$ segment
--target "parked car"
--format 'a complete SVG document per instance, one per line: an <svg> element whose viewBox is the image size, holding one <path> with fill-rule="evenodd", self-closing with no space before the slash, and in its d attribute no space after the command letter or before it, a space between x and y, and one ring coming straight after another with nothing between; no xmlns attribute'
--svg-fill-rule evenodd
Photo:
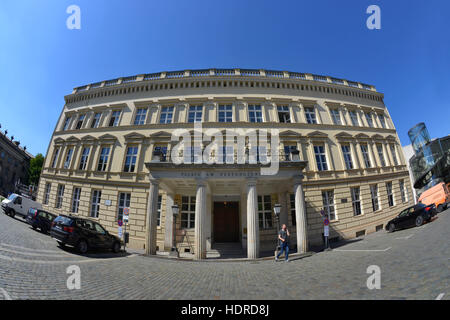
<svg viewBox="0 0 450 320"><path fill-rule="evenodd" d="M52 238L54 238L62 247L66 245L76 248L80 253L84 254L90 249L110 249L117 253L120 251L122 243L120 239L116 236L111 234L107 231L98 223L89 219L67 215L60 215L53 221L50 233Z"/></svg>
<svg viewBox="0 0 450 320"><path fill-rule="evenodd" d="M26 218L27 222L31 225L33 229L37 229L38 228L45 234L49 232L51 228L52 221L58 216L56 215L40 209L31 208L28 213L27 217Z"/></svg>
<svg viewBox="0 0 450 320"><path fill-rule="evenodd" d="M35 201L22 195L20 195L13 193L8 198L3 200L1 204L2 208L4 212L12 217L14 217L16 214L26 218L30 208L42 209L42 205Z"/></svg>
<svg viewBox="0 0 450 320"><path fill-rule="evenodd" d="M418 201L426 205L434 204L437 209L438 214L447 208L450 201L450 192L447 185L442 182L427 190L422 193L419 198Z"/></svg>
<svg viewBox="0 0 450 320"><path fill-rule="evenodd" d="M436 215L436 209L434 204L428 205L429 206L419 203L415 205L405 209L395 218L389 221L386 225L386 231L392 232L396 230L410 227L415 226L420 226L425 222L423 221L429 222L434 215Z"/></svg>

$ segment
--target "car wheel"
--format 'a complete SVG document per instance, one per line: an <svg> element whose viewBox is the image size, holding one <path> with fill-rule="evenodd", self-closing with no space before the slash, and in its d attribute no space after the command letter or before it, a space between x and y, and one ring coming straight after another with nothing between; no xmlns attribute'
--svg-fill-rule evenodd
<svg viewBox="0 0 450 320"><path fill-rule="evenodd" d="M77 246L78 251L83 254L85 254L88 250L88 246L86 241L84 240L80 240Z"/></svg>
<svg viewBox="0 0 450 320"><path fill-rule="evenodd" d="M32 225L33 230L36 230L38 228L34 225Z"/></svg>
<svg viewBox="0 0 450 320"><path fill-rule="evenodd" d="M423 223L424 220L422 216L418 216L416 219L415 223L417 227L420 227Z"/></svg>
<svg viewBox="0 0 450 320"><path fill-rule="evenodd" d="M58 245L62 248L65 248L65 244L62 242L61 241L57 241Z"/></svg>
<svg viewBox="0 0 450 320"><path fill-rule="evenodd" d="M121 246L119 242L115 242L113 245L113 249L112 249L114 253L119 253L120 251Z"/></svg>
<svg viewBox="0 0 450 320"><path fill-rule="evenodd" d="M394 223L391 223L388 228L388 231L391 233L395 231L395 227Z"/></svg>
<svg viewBox="0 0 450 320"><path fill-rule="evenodd" d="M443 210L444 209L442 204L440 204L439 206L438 204L437 210L436 208L437 213L441 213Z"/></svg>
<svg viewBox="0 0 450 320"><path fill-rule="evenodd" d="M16 213L15 212L13 209L11 209L9 214L10 216L10 217L14 218Z"/></svg>

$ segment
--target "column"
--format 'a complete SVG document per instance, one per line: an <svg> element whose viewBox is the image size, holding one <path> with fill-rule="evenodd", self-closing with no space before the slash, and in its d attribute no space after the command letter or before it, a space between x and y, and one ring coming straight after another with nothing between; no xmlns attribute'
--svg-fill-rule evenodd
<svg viewBox="0 0 450 320"><path fill-rule="evenodd" d="M167 193L166 198L165 222L165 228L164 249L166 251L171 251L174 241L174 221L173 216L172 207L174 204L174 195L172 194Z"/></svg>
<svg viewBox="0 0 450 320"><path fill-rule="evenodd" d="M157 179L150 178L150 190L148 200L147 209L146 238L145 255L156 255L157 230L157 211L158 195L159 183Z"/></svg>
<svg viewBox="0 0 450 320"><path fill-rule="evenodd" d="M206 259L206 231L205 227L206 215L206 182L203 180L198 180L197 183L196 201L195 214L195 247L194 251L195 259Z"/></svg>
<svg viewBox="0 0 450 320"><path fill-rule="evenodd" d="M256 179L249 179L247 182L247 253L248 259L255 259L259 257L259 229L257 209L258 204L257 200Z"/></svg>
<svg viewBox="0 0 450 320"><path fill-rule="evenodd" d="M302 177L297 177L294 181L295 204L296 222L297 247L297 253L303 253L307 252L308 248L307 237L307 232L306 211L304 197L302 185Z"/></svg>
<svg viewBox="0 0 450 320"><path fill-rule="evenodd" d="M283 224L286 224L286 226L290 226L288 224L288 203L287 199L289 199L289 197L287 193L285 192L281 192L279 193L278 194L279 204L281 205L280 216L280 229Z"/></svg>

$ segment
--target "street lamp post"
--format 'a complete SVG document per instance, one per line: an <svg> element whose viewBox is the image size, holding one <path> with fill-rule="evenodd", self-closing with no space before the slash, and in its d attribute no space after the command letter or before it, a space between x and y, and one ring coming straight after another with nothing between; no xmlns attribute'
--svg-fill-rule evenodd
<svg viewBox="0 0 450 320"><path fill-rule="evenodd" d="M275 204L273 209L277 220L277 241L275 254L277 254L277 253L280 249L278 235L279 230L280 232L280 217L281 205L279 204Z"/></svg>
<svg viewBox="0 0 450 320"><path fill-rule="evenodd" d="M172 207L173 221L174 225L173 232L173 243L170 255L173 256L177 256L175 257L179 258L179 254L176 243L176 219L179 213L179 209L178 205L173 205Z"/></svg>

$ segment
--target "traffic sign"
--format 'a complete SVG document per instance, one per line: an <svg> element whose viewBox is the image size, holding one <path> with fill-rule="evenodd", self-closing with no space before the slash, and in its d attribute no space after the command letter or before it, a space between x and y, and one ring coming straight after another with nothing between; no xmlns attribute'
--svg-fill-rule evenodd
<svg viewBox="0 0 450 320"><path fill-rule="evenodd" d="M120 228L123 224L123 221L122 220L118 220L118 225Z"/></svg>
<svg viewBox="0 0 450 320"><path fill-rule="evenodd" d="M329 236L329 226L327 225L325 226L324 227L324 236L327 237Z"/></svg>
<svg viewBox="0 0 450 320"><path fill-rule="evenodd" d="M329 221L328 218L325 218L323 224L324 222L324 226L328 226L329 225Z"/></svg>
<svg viewBox="0 0 450 320"><path fill-rule="evenodd" d="M130 211L128 207L127 207L123 209L123 220L126 222L130 221L129 220L129 211Z"/></svg>
<svg viewBox="0 0 450 320"><path fill-rule="evenodd" d="M118 237L121 238L122 238L123 232L122 227L118 227Z"/></svg>

